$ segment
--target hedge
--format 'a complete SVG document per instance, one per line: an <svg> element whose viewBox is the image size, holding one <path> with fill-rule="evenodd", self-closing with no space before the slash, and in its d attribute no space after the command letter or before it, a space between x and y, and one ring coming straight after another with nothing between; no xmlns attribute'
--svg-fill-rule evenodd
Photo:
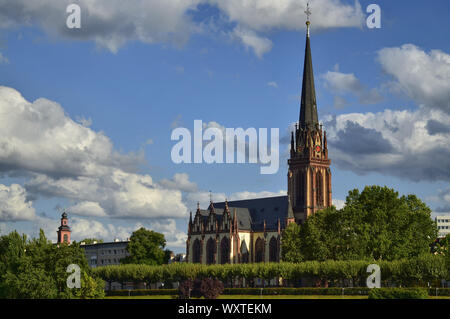
<svg viewBox="0 0 450 319"><path fill-rule="evenodd" d="M370 290L368 297L370 299L428 299L428 293L427 289L421 288L375 288Z"/></svg>
<svg viewBox="0 0 450 319"><path fill-rule="evenodd" d="M272 287L268 288L225 288L222 294L227 295L368 295L369 289L365 287L341 288L336 287L330 288L301 288L279 287Z"/></svg>
<svg viewBox="0 0 450 319"><path fill-rule="evenodd" d="M163 295L178 295L178 289L144 289L128 290L122 289L124 290L114 290L107 292L107 296L144 296Z"/></svg>
<svg viewBox="0 0 450 319"><path fill-rule="evenodd" d="M274 288L225 288L221 295L301 295L369 295L374 290L381 290L392 291L396 290L401 291L408 291L416 289L414 288L384 288L376 289L378 288L370 289L365 287L355 288L299 288L278 287ZM107 293L108 296L139 296L168 295L178 296L179 292L178 289L139 289L137 290L113 290ZM437 293L438 296L450 296L450 288L438 288ZM436 296L436 288L432 288L427 290L422 289L430 296Z"/></svg>
<svg viewBox="0 0 450 319"><path fill-rule="evenodd" d="M393 285L403 287L425 286L429 284L439 287L441 279L450 280L450 272L443 256L430 254L417 258L392 261L325 261L321 262L313 261L298 263L265 263L243 264L207 265L184 263L177 263L159 266L139 265L130 264L100 267L93 269L94 273L108 282L141 282L152 283L163 282L168 283L179 282L187 279L206 278L217 278L226 283L230 283L234 279L245 279L248 283L258 278L268 280L279 277L292 283L305 278L310 279L314 282L326 282L334 286L341 286L343 280L352 280L354 286L366 286L367 270L368 264L377 263L381 269L382 286Z"/></svg>

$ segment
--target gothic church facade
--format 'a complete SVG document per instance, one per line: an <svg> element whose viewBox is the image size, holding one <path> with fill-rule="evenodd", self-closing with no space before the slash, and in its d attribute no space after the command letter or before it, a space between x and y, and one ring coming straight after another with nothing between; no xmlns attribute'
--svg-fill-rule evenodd
<svg viewBox="0 0 450 319"><path fill-rule="evenodd" d="M310 216L318 210L332 206L332 198L330 160L328 156L326 133L318 121L318 116L314 83L309 31L310 23L308 18L303 74L301 101L299 122L295 124L295 129L291 134L290 158L288 159L287 196L283 196L216 203L210 202L209 208L202 210L198 205L194 217L190 216L188 227L188 238L186 244L186 260L191 263L214 264L263 262L278 262L281 258L281 238L283 231L289 223L294 222L301 224Z"/></svg>

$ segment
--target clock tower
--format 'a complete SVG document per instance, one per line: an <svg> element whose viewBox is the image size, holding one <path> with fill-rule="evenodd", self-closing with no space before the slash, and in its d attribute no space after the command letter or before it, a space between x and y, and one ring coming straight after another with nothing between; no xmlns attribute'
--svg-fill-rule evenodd
<svg viewBox="0 0 450 319"><path fill-rule="evenodd" d="M301 224L312 214L321 209L332 206L331 176L330 165L331 161L328 157L326 134L318 120L317 106L315 92L309 33L310 24L309 17L310 13L308 5L306 13L308 17L306 24L307 30L301 99L300 116L299 122L295 126L295 132L291 132L291 142L288 177L288 194L296 222Z"/></svg>

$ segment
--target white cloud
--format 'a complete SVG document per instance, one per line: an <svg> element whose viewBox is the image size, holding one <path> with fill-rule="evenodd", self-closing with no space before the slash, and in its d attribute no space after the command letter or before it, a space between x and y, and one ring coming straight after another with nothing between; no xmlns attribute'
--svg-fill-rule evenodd
<svg viewBox="0 0 450 319"><path fill-rule="evenodd" d="M106 239L112 238L110 231L104 224L98 221L91 219L85 219L74 217L70 219L70 224L71 229L72 233L71 234L71 239L80 241L85 238L89 238Z"/></svg>
<svg viewBox="0 0 450 319"><path fill-rule="evenodd" d="M406 44L400 47L384 48L378 52L378 59L384 71L395 79L390 85L393 89L407 95L410 98L425 106L440 109L444 111L448 114L450 113L450 54L437 50L432 50L428 53L424 51L412 44Z"/></svg>
<svg viewBox="0 0 450 319"><path fill-rule="evenodd" d="M80 0L76 2L81 7L81 29L70 29L66 27L66 6L73 2L69 0L42 0L38 2L25 0L15 0L13 5L7 0L0 0L0 30L23 26L38 26L49 34L68 39L94 42L98 46L116 53L126 42L137 41L145 43L170 43L181 46L188 40L191 34L208 31L216 34L219 30L207 21L193 18L191 13L201 10L198 4L214 6L219 9L220 21L236 26L232 33L247 47L253 49L256 55L260 57L272 48L272 42L260 33L281 30L301 30L305 28L305 9L307 0L279 0L275 1L259 0L223 0L149 0L145 1L131 0L124 2L120 0ZM320 30L338 27L361 27L365 17L357 0L354 5L343 3L339 0L311 0L313 30ZM209 25L209 30L204 29Z"/></svg>
<svg viewBox="0 0 450 319"><path fill-rule="evenodd" d="M189 181L189 177L188 174L184 173L177 173L173 176L172 180L164 179L160 181L159 180L159 184L165 188L170 189L175 189L180 190L186 192L195 192L197 191L197 187L196 183Z"/></svg>
<svg viewBox="0 0 450 319"><path fill-rule="evenodd" d="M338 209L342 209L345 205L345 200L337 199L333 198L332 200L332 204Z"/></svg>
<svg viewBox="0 0 450 319"><path fill-rule="evenodd" d="M9 61L0 51L0 64L8 64L9 62Z"/></svg>
<svg viewBox="0 0 450 319"><path fill-rule="evenodd" d="M17 184L13 184L9 187L0 183L0 221L8 221L29 220L33 220L35 217L35 210L33 207L32 202L27 200L27 193L25 189L21 186Z"/></svg>
<svg viewBox="0 0 450 319"><path fill-rule="evenodd" d="M62 197L78 201L82 201L96 203L100 208L95 210L95 216L99 216L102 208L110 217L123 218L181 218L186 217L187 211L186 207L182 201L182 196L180 190L175 190L165 189L153 182L152 178L148 175L144 175L127 173L118 169L113 169L107 173L92 177L62 178L57 179L43 175L37 175L25 184L25 187L34 193L56 197ZM91 210L85 210L81 213L81 207L75 206L76 210L75 212L82 215L86 215L93 212L92 209L94 204L90 205Z"/></svg>
<svg viewBox="0 0 450 319"><path fill-rule="evenodd" d="M0 86L0 110L2 115L0 119L0 171L25 170L42 173L57 177L64 176L95 176L102 172L106 172L112 167L119 167L126 171L132 171L136 169L139 163L143 162L143 153L123 155L114 150L112 142L102 132L97 132L74 121L66 115L63 109L58 103L42 98L32 102L26 101L19 92L12 88Z"/></svg>
<svg viewBox="0 0 450 319"><path fill-rule="evenodd" d="M166 245L171 249L184 248L186 243L187 236L185 232L178 230L174 219L159 219L142 222L138 222L131 226L116 225L99 221L91 218L87 219L78 217L72 217L69 213L69 225L72 231L71 236L72 240L80 241L86 238L94 238L101 239L106 242L116 239L125 240L131 237L132 233L142 227L158 232L163 234L166 240ZM47 237L51 240L55 241L57 228L59 225L59 220L38 216L35 221L34 231L36 236L40 228L44 230ZM0 223L0 230L4 233L10 229L5 225Z"/></svg>
<svg viewBox="0 0 450 319"><path fill-rule="evenodd" d="M90 201L85 201L78 203L66 209L70 212L70 213L82 216L93 216L102 217L107 216L107 215L104 210L100 205L99 203Z"/></svg>
<svg viewBox="0 0 450 319"><path fill-rule="evenodd" d="M432 110L422 107L414 111L405 110L401 111L386 110L376 113L358 113L344 114L333 117L328 117L324 122L327 132L329 151L332 160L340 169L347 169L360 174L375 172L400 177L414 181L427 180L431 181L438 180L450 180L450 145L448 141L448 133L435 131L430 132L428 125L430 121L437 121L444 126L450 126L450 116L438 110Z"/></svg>
<svg viewBox="0 0 450 319"><path fill-rule="evenodd" d="M337 94L343 94L350 93L355 95L358 99L360 104L374 104L380 102L382 99L382 97L376 88L369 90L365 88L357 77L352 73L343 73L336 71L329 71L322 76L325 81L325 86L333 92ZM339 96L335 96L335 108L340 108L344 107L348 103L343 98Z"/></svg>
<svg viewBox="0 0 450 319"><path fill-rule="evenodd" d="M176 228L176 223L174 219L168 219L164 220L155 220L150 222L147 228L164 234L166 240L166 244L170 249L171 247L178 248L185 248L186 246L187 235L185 232L181 231Z"/></svg>
<svg viewBox="0 0 450 319"><path fill-rule="evenodd" d="M239 39L245 47L247 49L251 48L254 52L257 57L260 58L266 53L272 49L273 45L272 41L270 39L261 36L255 33L254 31L238 27L233 30L231 34L233 38Z"/></svg>
<svg viewBox="0 0 450 319"><path fill-rule="evenodd" d="M264 31L281 29L292 30L300 30L305 29L305 25L306 17L304 13L308 0L279 0L275 1L259 0L230 0L226 1L216 0L211 0L210 3L215 3L226 15L231 22L235 22L244 27L257 31ZM311 0L310 3L312 14L311 18L312 28L316 30L339 27L361 27L365 17L357 0L354 5L345 4L338 0Z"/></svg>
<svg viewBox="0 0 450 319"><path fill-rule="evenodd" d="M274 88L278 88L278 84L274 81L271 81L267 83L267 85Z"/></svg>
<svg viewBox="0 0 450 319"><path fill-rule="evenodd" d="M450 186L444 189L439 189L438 192L437 196L435 196L435 201L439 203L439 206L433 211L440 213L450 213Z"/></svg>
<svg viewBox="0 0 450 319"><path fill-rule="evenodd" d="M120 0L80 0L76 2L81 7L81 29L70 29L66 27L66 20L69 14L66 13L66 6L74 1L48 0L41 0L37 2L25 0L15 0L13 5L7 0L0 0L0 28L8 28L26 25L36 25L44 29L47 33L75 40L87 40L95 42L99 47L103 47L115 52L128 41L140 41L144 43L168 43L181 44L187 41L190 34L198 28L190 21L187 11L195 8L202 0L149 0L145 1L131 0L124 2Z"/></svg>
<svg viewBox="0 0 450 319"><path fill-rule="evenodd" d="M185 217L187 212L179 190L167 189L152 180L151 176L144 174L137 174L133 172L143 160L143 153L135 154L119 154L108 137L74 121L65 114L63 108L55 102L41 98L31 103L25 100L17 90L0 86L0 167L0 171L26 175L29 179L24 186L30 194L67 198L77 203L72 207L77 214L101 216L144 218Z"/></svg>

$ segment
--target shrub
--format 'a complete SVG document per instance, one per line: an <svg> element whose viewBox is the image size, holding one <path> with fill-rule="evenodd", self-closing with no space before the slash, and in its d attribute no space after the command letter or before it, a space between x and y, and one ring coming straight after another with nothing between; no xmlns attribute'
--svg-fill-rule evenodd
<svg viewBox="0 0 450 319"><path fill-rule="evenodd" d="M179 293L179 298L182 299L190 299L192 290L193 290L194 286L194 284L192 280L188 279L180 283L178 291Z"/></svg>
<svg viewBox="0 0 450 319"><path fill-rule="evenodd" d="M428 293L427 289L421 288L375 288L370 290L368 299L428 299Z"/></svg>
<svg viewBox="0 0 450 319"><path fill-rule="evenodd" d="M191 297L199 298L203 297L207 299L215 299L223 292L224 288L223 284L220 280L216 279L206 278L201 279L197 279L193 281L189 279L184 281L180 283L179 288L179 299L188 299Z"/></svg>
<svg viewBox="0 0 450 319"><path fill-rule="evenodd" d="M207 299L215 299L223 292L224 288L223 283L219 280L217 279L205 278L201 280L200 290L201 294Z"/></svg>

